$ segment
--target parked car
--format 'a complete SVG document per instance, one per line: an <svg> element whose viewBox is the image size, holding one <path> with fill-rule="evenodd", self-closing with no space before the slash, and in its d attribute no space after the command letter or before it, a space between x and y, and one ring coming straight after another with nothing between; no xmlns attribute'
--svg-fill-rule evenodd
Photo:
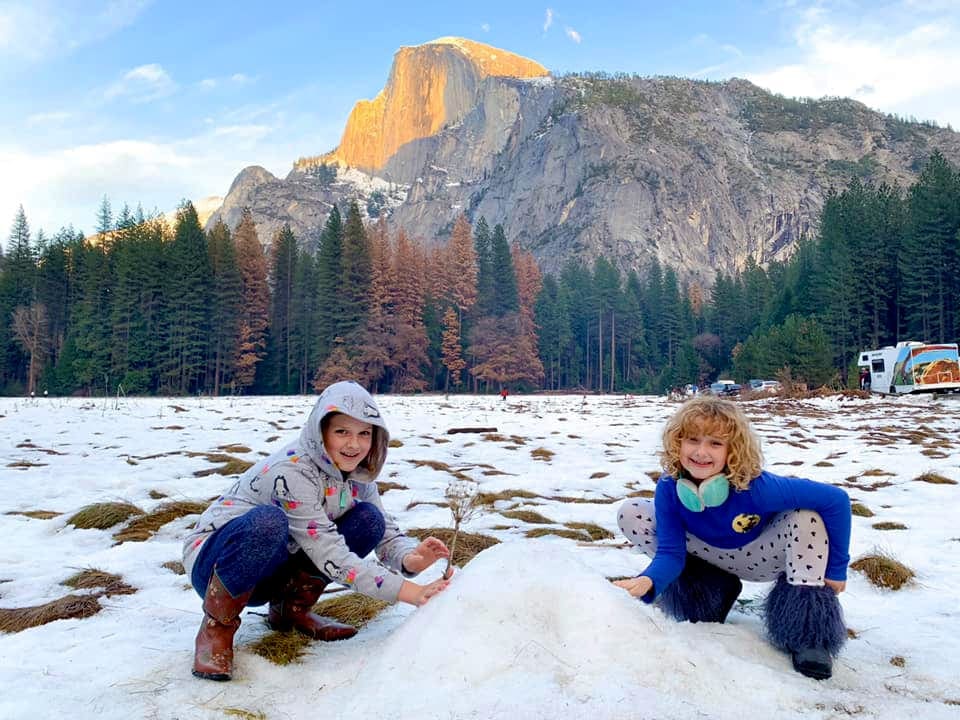
<svg viewBox="0 0 960 720"><path fill-rule="evenodd" d="M782 388L781 382L774 380L752 379L749 382L750 389L756 392L769 393L774 393L779 392Z"/></svg>
<svg viewBox="0 0 960 720"><path fill-rule="evenodd" d="M731 380L718 380L717 382L713 383L709 386L709 392L714 395L721 396L739 396L742 386Z"/></svg>

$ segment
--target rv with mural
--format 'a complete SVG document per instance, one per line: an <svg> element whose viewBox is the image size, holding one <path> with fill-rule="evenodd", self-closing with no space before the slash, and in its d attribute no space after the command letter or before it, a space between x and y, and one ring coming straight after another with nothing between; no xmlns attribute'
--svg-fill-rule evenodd
<svg viewBox="0 0 960 720"><path fill-rule="evenodd" d="M864 387L874 392L886 394L904 394L926 392L960 392L960 361L957 344L942 343L932 344L913 341L905 341L879 349L863 351L858 360Z"/></svg>

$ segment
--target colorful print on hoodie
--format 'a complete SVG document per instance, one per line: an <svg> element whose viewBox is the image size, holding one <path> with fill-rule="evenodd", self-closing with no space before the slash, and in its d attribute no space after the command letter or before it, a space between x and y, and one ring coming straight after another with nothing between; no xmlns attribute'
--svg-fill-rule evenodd
<svg viewBox="0 0 960 720"><path fill-rule="evenodd" d="M384 511L375 481L383 467L390 435L376 402L363 387L351 380L329 385L319 397L298 437L246 471L232 487L205 510L184 542L183 563L188 577L205 540L220 527L258 505L274 505L284 510L289 524L288 550L292 554L302 549L320 571L334 581L347 585L365 595L391 602L396 601L404 577L413 577L402 569L402 558L417 546L417 541L402 534L394 518ZM377 427L368 459L345 478L322 447L321 422L324 416L335 411ZM383 512L387 524L384 537L375 549L376 558L361 558L349 550L333 522L352 509L359 502L371 502Z"/></svg>

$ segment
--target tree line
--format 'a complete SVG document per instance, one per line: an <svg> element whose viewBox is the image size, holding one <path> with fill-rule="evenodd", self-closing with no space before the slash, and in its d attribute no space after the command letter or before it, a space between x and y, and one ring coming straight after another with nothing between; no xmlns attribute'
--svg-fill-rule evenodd
<svg viewBox="0 0 960 720"><path fill-rule="evenodd" d="M503 227L458 217L446 242L424 245L381 218L366 224L355 201L344 212L333 206L314 249L284 226L264 247L248 210L233 229L220 222L204 232L189 201L179 209L174 226L124 207L115 219L106 198L98 213L96 234L89 238L71 228L33 238L23 209L16 215L0 266L0 386L2 393L103 394L273 394L310 392L338 378L353 377L376 392L484 391L500 389L657 392L681 383L708 383L722 374L740 378L780 376L813 386L851 382L858 352L902 340L956 341L960 328L956 263L960 245L960 173L936 152L910 189L857 181L827 197L816 236L802 238L791 260L762 267L750 260L739 274L719 273L711 289L681 280L673 269L653 263L643 272L622 273L606 258L569 263L556 275L542 276L532 255L508 241Z"/></svg>

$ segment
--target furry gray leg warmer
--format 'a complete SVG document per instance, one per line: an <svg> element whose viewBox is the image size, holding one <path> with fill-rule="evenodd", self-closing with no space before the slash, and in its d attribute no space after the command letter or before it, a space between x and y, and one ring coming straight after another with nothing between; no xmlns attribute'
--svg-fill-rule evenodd
<svg viewBox="0 0 960 720"><path fill-rule="evenodd" d="M839 652L847 637L847 631L838 597L830 587L792 585L787 582L785 574L781 574L766 599L765 606L767 631L772 644L780 649L791 653L794 669L802 674L817 679L828 679L832 674L832 660Z"/></svg>
<svg viewBox="0 0 960 720"><path fill-rule="evenodd" d="M684 568L679 577L664 590L657 599L657 604L668 614L678 621L723 623L742 589L742 583L738 577L695 556L687 554Z"/></svg>

